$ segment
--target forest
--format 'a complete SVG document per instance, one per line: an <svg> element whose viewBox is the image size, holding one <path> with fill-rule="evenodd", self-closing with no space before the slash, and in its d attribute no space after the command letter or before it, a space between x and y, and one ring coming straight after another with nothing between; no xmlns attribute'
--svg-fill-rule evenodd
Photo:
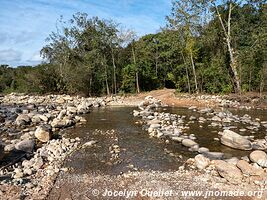
<svg viewBox="0 0 267 200"><path fill-rule="evenodd" d="M231 1L223 1L219 4L212 0L180 0L173 2L171 13L166 18L166 25L160 28L159 32L138 37L134 30L127 29L117 22L109 19L101 19L97 17L90 17L85 13L75 13L71 19L60 18L60 24L55 32L51 33L46 40L46 45L40 50L40 55L44 58L44 62L36 66L21 66L13 67L4 64L0 65L0 93L20 92L27 93L56 93L79 94L87 96L93 96L134 93L162 88L175 88L177 92L194 93L203 93L220 94L254 92L261 93L267 90L267 5L266 0Z"/></svg>

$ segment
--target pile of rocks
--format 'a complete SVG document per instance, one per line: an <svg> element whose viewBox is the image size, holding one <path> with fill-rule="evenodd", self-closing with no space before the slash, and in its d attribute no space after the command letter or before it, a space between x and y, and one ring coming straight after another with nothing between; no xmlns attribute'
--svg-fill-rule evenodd
<svg viewBox="0 0 267 200"><path fill-rule="evenodd" d="M167 141L171 140L175 142L180 143L191 151L197 152L204 153L208 156L214 158L223 158L223 153L219 152L210 152L208 148L204 147L200 147L196 141L197 137L193 134L189 134L191 135L186 134L184 130L188 129L189 127L185 125L185 116L180 116L180 115L162 112L157 112L157 108L163 107L160 101L154 98L149 96L142 102L139 106L140 111L134 110L133 113L134 116L142 118L142 123L144 124L144 128L148 131L150 136L164 139Z"/></svg>
<svg viewBox="0 0 267 200"><path fill-rule="evenodd" d="M20 185L25 188L25 193L37 193L41 190L46 190L49 188L45 184L52 183L54 177L61 169L61 164L68 154L77 148L79 143L79 138L73 139L65 138L57 134L62 134L61 130L87 121L80 115L88 113L92 108L97 107L104 106L113 99L101 98L93 98L75 97L67 95L56 95L34 96L19 94L10 94L0 98L1 107L0 108L0 130L1 136L0 141L0 159L4 158L8 160L9 152L22 154L25 155L14 163L9 164L0 168L0 175L4 177L11 177L2 181L1 184L11 184Z"/></svg>
<svg viewBox="0 0 267 200"><path fill-rule="evenodd" d="M267 187L267 154L263 151L257 150L250 153L249 157L242 157L240 161L238 158L234 158L223 160L212 160L208 158L201 154L198 155L194 158L186 161L196 167L197 169L202 170L206 173L212 174L216 176L219 176L231 183L238 184L243 183L241 182L252 183L263 187Z"/></svg>
<svg viewBox="0 0 267 200"><path fill-rule="evenodd" d="M79 138L73 139L64 138L55 140L55 139L51 140L45 144L34 153L33 157L26 159L24 158L21 163L16 163L12 168L12 170L1 170L0 173L3 176L11 175L12 179L2 181L1 184L3 187L10 184L18 185L22 187L23 195L28 196L38 196L38 198L44 198L48 192L51 188L56 177L59 171L64 171L68 169L64 168L61 168L63 162L66 157L76 149L77 149L79 144L80 140Z"/></svg>
<svg viewBox="0 0 267 200"><path fill-rule="evenodd" d="M156 108L159 108L161 104L157 106L153 105L158 100L148 97L152 101L145 100L139 107L140 111L134 110L133 115L142 118L142 122L144 127L152 137L162 138L167 141L171 140L175 142L179 143L188 148L188 150L198 153L195 157L190 159L186 162L192 167L202 170L215 176L223 177L225 180L235 184L244 181L258 185L264 186L267 185L267 155L263 150L267 150L267 143L266 138L255 140L253 136L244 136L228 129L231 129L230 123L242 123L245 125L253 127L252 130L256 130L266 127L264 122L260 122L260 119L253 120L248 114L241 117L234 115L228 111L217 112L210 108L198 109L195 107L190 107L189 109L199 113L198 115L189 117L189 122L186 124L186 116L161 112L157 112ZM198 120L201 125L201 123L214 122L218 123L223 130L219 133L220 139L218 139L222 144L232 148L243 150L255 150L248 156L242 157L241 160L235 157L225 159L225 156L223 152L210 152L208 148L200 146L196 141L197 137L193 134L188 135L185 132L188 128L188 123L193 122Z"/></svg>
<svg viewBox="0 0 267 200"><path fill-rule="evenodd" d="M58 95L36 96L10 94L1 98L1 105L0 112L1 120L0 131L5 151L8 152L15 149L27 152L31 152L35 146L33 144L35 139L40 142L48 142L53 136L56 133L61 129L69 127L86 121L84 117L78 116L90 112L91 107L96 107L105 106L108 101L103 98L92 98L74 97L67 95Z"/></svg>

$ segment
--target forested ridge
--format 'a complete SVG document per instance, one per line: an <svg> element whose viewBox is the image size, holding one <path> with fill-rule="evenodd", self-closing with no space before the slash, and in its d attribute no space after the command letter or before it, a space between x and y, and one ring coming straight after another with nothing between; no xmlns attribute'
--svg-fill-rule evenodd
<svg viewBox="0 0 267 200"><path fill-rule="evenodd" d="M47 43L40 52L45 62L35 66L20 66L13 68L4 64L0 66L0 93L18 92L37 93L67 93L72 94L95 95L133 93L161 88L175 88L178 92L199 93L220 93L263 92L267 90L267 5L266 0L230 1L222 1L218 4L212 0L181 0L173 2L172 12L166 18L166 25L157 33L138 37L134 31L124 28L115 21L102 19L95 17L89 18L86 13L75 13L72 19L66 20L62 17L56 31L51 33L47 39Z"/></svg>

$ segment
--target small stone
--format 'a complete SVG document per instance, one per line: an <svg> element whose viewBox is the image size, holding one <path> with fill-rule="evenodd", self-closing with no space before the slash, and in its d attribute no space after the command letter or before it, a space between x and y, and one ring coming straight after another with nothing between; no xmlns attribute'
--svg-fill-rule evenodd
<svg viewBox="0 0 267 200"><path fill-rule="evenodd" d="M35 134L34 134L37 139L42 142L47 142L51 139L52 133L52 129L50 125L44 125L40 126L36 129Z"/></svg>
<svg viewBox="0 0 267 200"><path fill-rule="evenodd" d="M184 139L183 141L182 139L182 144L187 147L191 147L195 145L196 145L198 144L194 141L190 139Z"/></svg>
<svg viewBox="0 0 267 200"><path fill-rule="evenodd" d="M15 145L15 149L26 152L31 153L32 153L34 148L35 144L34 140L24 139L26 140L24 140L20 142Z"/></svg>

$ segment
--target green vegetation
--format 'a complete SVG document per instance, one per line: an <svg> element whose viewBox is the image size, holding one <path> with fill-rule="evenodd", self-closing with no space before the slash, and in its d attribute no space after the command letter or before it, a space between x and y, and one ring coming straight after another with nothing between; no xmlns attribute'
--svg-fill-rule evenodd
<svg viewBox="0 0 267 200"><path fill-rule="evenodd" d="M132 93L166 87L175 89L180 92L199 93L237 93L250 91L261 92L266 91L267 77L267 7L266 0L254 0L242 1L242 5L236 1L222 1L221 5L215 4L213 0L180 0L174 2L171 14L166 17L166 27L156 34L149 34L137 39L135 32L122 30L118 24L110 20L103 20L96 17L90 18L84 13L76 13L70 21L61 21L62 26L55 32L51 33L47 40L47 45L40 51L46 62L35 67L23 66L12 68L5 65L0 65L0 92L6 93L11 92L61 93L93 95L124 93Z"/></svg>

